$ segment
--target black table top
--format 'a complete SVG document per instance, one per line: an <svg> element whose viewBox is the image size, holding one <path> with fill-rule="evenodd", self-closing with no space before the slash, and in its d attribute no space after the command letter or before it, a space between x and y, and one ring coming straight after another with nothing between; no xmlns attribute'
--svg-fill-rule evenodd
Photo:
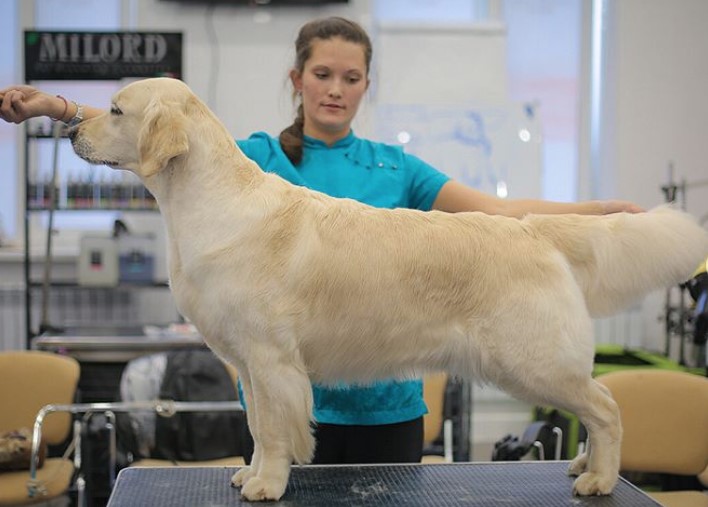
<svg viewBox="0 0 708 507"><path fill-rule="evenodd" d="M230 486L230 479L236 469L231 467L210 467L128 468L121 471L107 507L135 507L224 506L265 505L269 507L404 506L522 506L546 507L567 506L579 507L654 506L660 505L622 478L611 495L598 497L576 497L572 495L572 478L565 475L569 462L523 462L466 463L413 465L294 466L287 489L280 501L261 504L241 499L239 490Z"/></svg>

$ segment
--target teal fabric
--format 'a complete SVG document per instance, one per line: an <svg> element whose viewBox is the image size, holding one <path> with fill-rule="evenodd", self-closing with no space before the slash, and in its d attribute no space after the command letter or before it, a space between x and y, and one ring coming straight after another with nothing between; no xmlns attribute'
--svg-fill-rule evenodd
<svg viewBox="0 0 708 507"><path fill-rule="evenodd" d="M275 173L294 184L304 186L337 197L347 197L381 208L410 208L429 211L440 190L449 178L415 156L405 153L400 147L377 143L356 137L353 132L331 146L313 138L305 137L303 159L299 166L294 166L283 152L277 139L263 132L257 132L247 139L236 141L244 153L266 171ZM385 381L366 386L337 385L333 387L313 386L315 420L321 424L370 425L399 423L415 419L427 413L423 397L422 380L406 381Z"/></svg>

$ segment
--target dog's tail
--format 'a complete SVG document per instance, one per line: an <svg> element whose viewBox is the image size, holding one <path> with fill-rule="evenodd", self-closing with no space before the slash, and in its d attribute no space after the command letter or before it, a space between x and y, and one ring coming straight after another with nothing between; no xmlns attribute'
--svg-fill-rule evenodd
<svg viewBox="0 0 708 507"><path fill-rule="evenodd" d="M654 290L665 288L687 281L708 255L708 231L700 226L691 215L664 205L645 213L632 214L624 213L601 216L528 215L523 222L531 226L533 232L549 241L567 257L576 278L584 293L590 316L597 317L614 314Z"/></svg>

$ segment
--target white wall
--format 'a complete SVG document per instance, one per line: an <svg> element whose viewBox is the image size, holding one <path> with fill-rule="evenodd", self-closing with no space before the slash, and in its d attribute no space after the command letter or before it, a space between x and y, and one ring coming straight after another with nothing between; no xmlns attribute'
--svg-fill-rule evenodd
<svg viewBox="0 0 708 507"><path fill-rule="evenodd" d="M137 2L138 8L134 29L141 30L183 31L185 44L184 63L184 78L197 94L209 103L237 139L262 129L274 135L292 122L294 112L286 79L294 59L293 42L301 25L315 17L337 15L349 17L369 27L369 0L352 0L346 5L315 7L282 7L266 9L218 5L213 8L167 1L154 0Z"/></svg>
<svg viewBox="0 0 708 507"><path fill-rule="evenodd" d="M614 92L615 112L607 111L605 121L614 123L616 132L614 152L608 172L614 173L614 182L617 193L647 206L655 204L663 199L658 187L667 183L667 168L670 161L674 162L676 176L690 183L700 180L708 183L708 163L706 159L706 122L708 118L708 34L704 23L708 18L708 3L703 0L659 1L624 0L613 2L615 22L610 35L613 56L608 74L609 93ZM686 194L688 210L702 217L708 212L708 186L690 191Z"/></svg>
<svg viewBox="0 0 708 507"><path fill-rule="evenodd" d="M609 134L601 144L599 197L622 197L648 207L664 202L660 187L668 182L668 164L674 162L676 180L685 179L688 184L702 182L705 186L688 189L685 196L688 212L708 220L708 175L706 123L708 119L708 33L705 29L705 22L708 18L708 3L703 0L609 0L607 17L605 104L602 121ZM653 294L643 304L643 344L651 349L664 350L664 323L659 320L664 300L663 294ZM592 196L586 187L580 195Z"/></svg>

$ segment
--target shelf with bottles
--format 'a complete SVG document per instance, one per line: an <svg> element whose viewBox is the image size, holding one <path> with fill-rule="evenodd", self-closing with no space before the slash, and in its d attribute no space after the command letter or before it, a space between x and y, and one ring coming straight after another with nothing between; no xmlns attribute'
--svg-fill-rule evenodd
<svg viewBox="0 0 708 507"><path fill-rule="evenodd" d="M61 171L54 192L55 205L54 209L62 211L99 210L124 210L147 211L158 210L154 196L145 188L137 177L131 173L92 166L92 170ZM48 172L33 171L28 177L26 185L28 211L45 211L51 208L52 175Z"/></svg>
<svg viewBox="0 0 708 507"><path fill-rule="evenodd" d="M102 165L89 164L76 156L70 143L66 141L66 128L42 118L34 118L27 127L26 133L27 141L25 175L27 211L45 211L51 208L62 211L96 210L124 210L149 211L157 209L155 199L135 175L127 171L115 170ZM52 188L52 168L58 166L54 192L54 203L51 202ZM53 135L55 128L59 128L60 139L56 139ZM39 140L54 140L58 142L36 142Z"/></svg>

